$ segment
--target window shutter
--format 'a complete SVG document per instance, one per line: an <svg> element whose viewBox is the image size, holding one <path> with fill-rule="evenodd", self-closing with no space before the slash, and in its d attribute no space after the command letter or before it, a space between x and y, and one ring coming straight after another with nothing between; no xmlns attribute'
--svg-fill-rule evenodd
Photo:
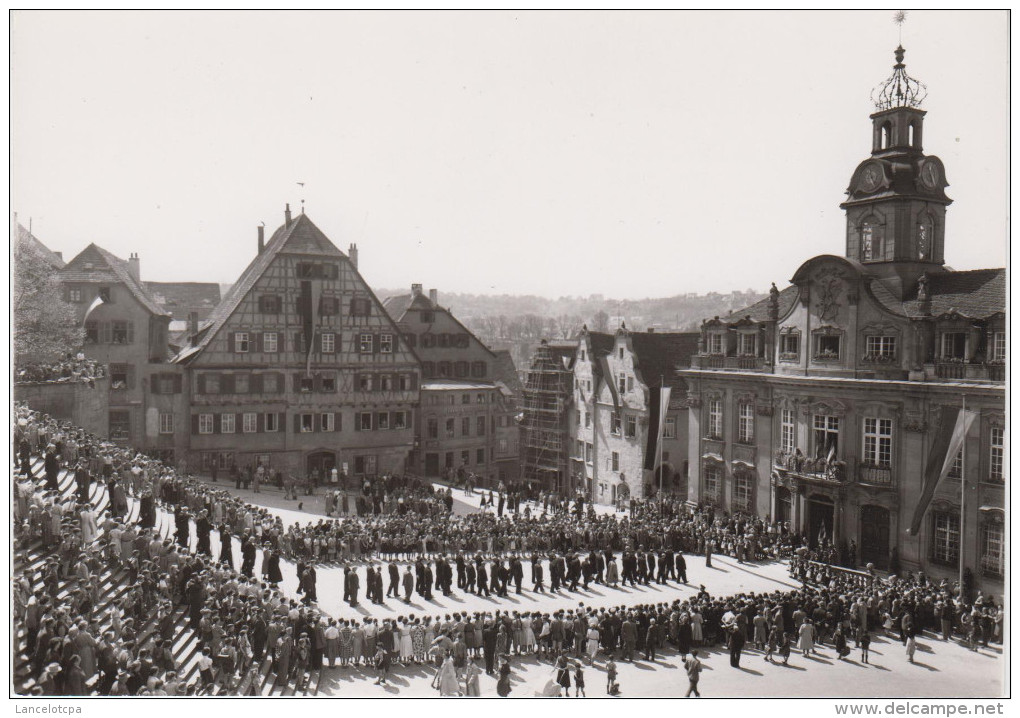
<svg viewBox="0 0 1020 718"><path fill-rule="evenodd" d="M191 434L199 434L199 417L196 413L191 416Z"/></svg>
<svg viewBox="0 0 1020 718"><path fill-rule="evenodd" d="M198 389L198 394L206 394L206 377L204 374L200 374L197 379Z"/></svg>
<svg viewBox="0 0 1020 718"><path fill-rule="evenodd" d="M313 392L317 393L322 391L322 376L317 373L313 377Z"/></svg>
<svg viewBox="0 0 1020 718"><path fill-rule="evenodd" d="M249 385L251 393L260 394L263 392L263 378L261 374L252 374L249 380Z"/></svg>
<svg viewBox="0 0 1020 718"><path fill-rule="evenodd" d="M286 428L285 424L286 414L282 412L277 414L277 430L284 433Z"/></svg>
<svg viewBox="0 0 1020 718"><path fill-rule="evenodd" d="M150 376L150 394L160 394L161 384L161 375L155 374Z"/></svg>
<svg viewBox="0 0 1020 718"><path fill-rule="evenodd" d="M277 379L276 384L276 393L285 393L285 385L286 375L281 372L277 372L276 375Z"/></svg>
<svg viewBox="0 0 1020 718"><path fill-rule="evenodd" d="M256 414L256 433L263 433L265 430L265 415L260 412Z"/></svg>
<svg viewBox="0 0 1020 718"><path fill-rule="evenodd" d="M341 422L342 422L342 412L334 412L334 431L339 432L342 430Z"/></svg>
<svg viewBox="0 0 1020 718"><path fill-rule="evenodd" d="M100 322L100 343L104 344L108 344L112 343L112 327L110 321Z"/></svg>
<svg viewBox="0 0 1020 718"><path fill-rule="evenodd" d="M355 410L354 419L354 431L361 431L361 413Z"/></svg>
<svg viewBox="0 0 1020 718"><path fill-rule="evenodd" d="M130 321L126 323L127 327L127 344L134 344L134 321Z"/></svg>
<svg viewBox="0 0 1020 718"><path fill-rule="evenodd" d="M409 380L409 389L413 391L413 390L417 390L418 386L418 375L415 373L411 373Z"/></svg>
<svg viewBox="0 0 1020 718"><path fill-rule="evenodd" d="M254 352L262 353L264 351L263 346L263 333L259 332L250 335L251 343L250 350Z"/></svg>
<svg viewBox="0 0 1020 718"><path fill-rule="evenodd" d="M133 389L135 380L135 369L134 365L129 365L126 367L127 387L129 389Z"/></svg>
<svg viewBox="0 0 1020 718"><path fill-rule="evenodd" d="M173 376L173 390L176 395L182 392L182 383L183 377L179 374Z"/></svg>
<svg viewBox="0 0 1020 718"><path fill-rule="evenodd" d="M227 394L231 394L235 392L235 386L234 375L230 374L223 374L220 379L221 386L220 387L220 393Z"/></svg>
<svg viewBox="0 0 1020 718"><path fill-rule="evenodd" d="M301 425L301 419L300 414L295 414L293 418L294 418L294 433L300 433Z"/></svg>
<svg viewBox="0 0 1020 718"><path fill-rule="evenodd" d="M221 430L221 423L222 419L220 414L213 414L213 433L217 434L221 433L220 428Z"/></svg>

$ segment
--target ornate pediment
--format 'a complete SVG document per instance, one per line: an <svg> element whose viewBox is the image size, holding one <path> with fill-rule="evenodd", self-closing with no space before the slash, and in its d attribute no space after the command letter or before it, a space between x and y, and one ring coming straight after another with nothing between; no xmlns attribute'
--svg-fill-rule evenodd
<svg viewBox="0 0 1020 718"><path fill-rule="evenodd" d="M838 400L821 400L823 401L807 402L801 405L801 414L807 416L814 415L845 416L851 408L848 404Z"/></svg>

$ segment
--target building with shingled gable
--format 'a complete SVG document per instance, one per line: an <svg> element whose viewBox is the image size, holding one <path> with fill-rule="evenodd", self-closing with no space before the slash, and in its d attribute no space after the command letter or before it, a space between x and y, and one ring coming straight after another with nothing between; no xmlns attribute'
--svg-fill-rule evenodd
<svg viewBox="0 0 1020 718"><path fill-rule="evenodd" d="M399 327L405 342L414 349L422 362L421 404L418 411L417 449L411 462L417 473L428 478L462 479L473 472L479 486L497 487L498 482L515 482L520 475L519 430L516 419L521 391L519 379L508 351L495 352L485 345L447 309L438 304L438 291L432 289L426 296L420 284L413 284L411 294L389 297L384 305Z"/></svg>
<svg viewBox="0 0 1020 718"><path fill-rule="evenodd" d="M686 384L678 372L687 367L697 350L698 333L629 332L624 324L615 334L591 332L584 328L578 340L574 364L572 490L581 490L593 501L601 504L626 505L629 499L646 499L660 492L686 495L688 463Z"/></svg>
<svg viewBox="0 0 1020 718"><path fill-rule="evenodd" d="M688 500L724 511L752 513L786 523L810 545L831 540L847 564L897 570L905 568L952 581L964 568L987 593L1002 594L1005 559L1004 484L1006 337L1005 269L953 270L946 265L946 174L941 160L923 152L923 119L917 82L907 76L900 47L892 78L880 87L872 123L872 153L853 172L847 192L845 254L816 256L801 264L784 290L773 287L769 297L729 316L705 321L692 369L682 372L688 383L690 478ZM958 454L952 457L940 439L963 404L977 415ZM941 467L948 466L948 476L938 483Z"/></svg>
<svg viewBox="0 0 1020 718"><path fill-rule="evenodd" d="M139 256L133 253L126 262L93 242L58 271L67 301L75 306L85 329L84 352L87 358L107 366L108 411L106 433L111 440L143 450L166 459L174 459L176 419L185 409L181 396L182 377L179 369L168 364L171 358L168 337L170 317L154 300L141 281ZM164 397L154 395L153 389L163 385L175 392Z"/></svg>
<svg viewBox="0 0 1020 718"><path fill-rule="evenodd" d="M324 480L333 468L352 477L370 477L387 473L403 475L414 445L414 414L419 398L420 362L359 272L357 246L351 245L348 255L340 251L305 213L293 218L288 205L284 223L266 243L259 227L257 254L205 322L195 321L173 363L186 369L189 412L184 416L189 466L201 471L260 465L303 480L314 473Z"/></svg>

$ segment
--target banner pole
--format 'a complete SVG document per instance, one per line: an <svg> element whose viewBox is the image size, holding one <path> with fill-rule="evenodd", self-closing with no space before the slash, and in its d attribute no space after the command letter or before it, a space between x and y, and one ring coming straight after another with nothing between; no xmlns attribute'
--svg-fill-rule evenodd
<svg viewBox="0 0 1020 718"><path fill-rule="evenodd" d="M964 534L966 482L966 433L965 431L961 448L961 496L959 529L960 533L959 550L959 576L960 596L961 602L964 597L964 572L965 568L964 559L965 534ZM966 418L966 398L964 394L962 397L962 411L961 416L964 422L964 426L967 427Z"/></svg>

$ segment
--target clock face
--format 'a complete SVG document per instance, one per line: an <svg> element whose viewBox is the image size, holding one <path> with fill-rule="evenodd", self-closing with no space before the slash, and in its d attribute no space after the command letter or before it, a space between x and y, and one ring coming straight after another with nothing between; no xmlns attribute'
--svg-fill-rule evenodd
<svg viewBox="0 0 1020 718"><path fill-rule="evenodd" d="M869 164L863 169L860 180L860 187L864 190L870 192L877 188L882 179L882 173L880 168L874 164Z"/></svg>
<svg viewBox="0 0 1020 718"><path fill-rule="evenodd" d="M921 176L921 180L924 185L929 188L934 188L937 186L940 176L940 170L936 163L931 161L926 161L922 167L920 172Z"/></svg>

